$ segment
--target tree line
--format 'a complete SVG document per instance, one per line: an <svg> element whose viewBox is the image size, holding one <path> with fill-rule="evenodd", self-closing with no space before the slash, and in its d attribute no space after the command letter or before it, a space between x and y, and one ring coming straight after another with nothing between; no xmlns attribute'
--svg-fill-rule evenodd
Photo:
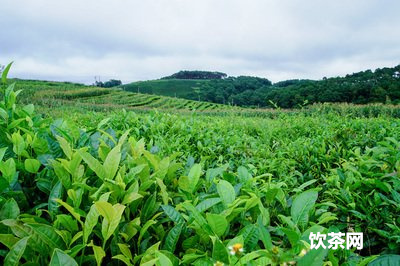
<svg viewBox="0 0 400 266"><path fill-rule="evenodd" d="M212 79L208 82L204 83L197 89L181 96L188 99L207 101L218 103L227 103L240 106L255 107L269 107L278 106L284 108L292 108L300 106L305 103L330 102L345 102L358 104L375 103L400 103L400 65L392 68L381 68L374 71L368 70L346 75L345 77L340 77L324 78L321 80L298 80L300 79L282 81L272 84L269 80L264 78L243 76L235 77L229 77L218 79Z"/></svg>

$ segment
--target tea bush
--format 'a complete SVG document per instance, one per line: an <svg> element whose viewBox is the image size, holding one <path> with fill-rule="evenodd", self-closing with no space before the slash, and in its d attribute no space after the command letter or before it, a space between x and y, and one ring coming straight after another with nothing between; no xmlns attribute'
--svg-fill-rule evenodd
<svg viewBox="0 0 400 266"><path fill-rule="evenodd" d="M11 65L2 74L0 113L0 252L5 265L110 265L315 265L385 265L399 262L400 224L400 190L399 171L400 165L399 120L382 117L368 120L339 119L336 123L330 116L284 116L263 125L266 120L255 118L245 120L225 118L187 116L182 118L167 114L148 114L140 116L133 113L121 112L104 117L99 113L79 116L78 121L44 118L35 112L33 105L21 106L15 102L19 92L14 90L15 84L7 85L6 77ZM310 250L309 233L339 232L364 232L364 249Z"/></svg>

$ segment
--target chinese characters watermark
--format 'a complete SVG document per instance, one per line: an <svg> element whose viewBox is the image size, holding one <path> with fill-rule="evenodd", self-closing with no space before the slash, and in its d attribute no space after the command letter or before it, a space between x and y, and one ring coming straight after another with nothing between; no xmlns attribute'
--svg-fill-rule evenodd
<svg viewBox="0 0 400 266"><path fill-rule="evenodd" d="M335 250L339 248L344 249L346 248L350 250L353 246L359 250L363 249L363 233L355 232L349 233L345 233L337 232L339 233L331 232L327 234L322 234L318 232L315 234L311 232L309 236L310 244L312 249L316 249L321 248L326 249L326 248ZM323 242L327 240L328 246ZM328 241L327 239L328 234Z"/></svg>

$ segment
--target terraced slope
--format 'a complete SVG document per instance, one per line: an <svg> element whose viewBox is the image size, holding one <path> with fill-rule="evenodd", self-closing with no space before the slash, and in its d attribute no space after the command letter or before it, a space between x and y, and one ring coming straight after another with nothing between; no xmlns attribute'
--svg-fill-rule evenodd
<svg viewBox="0 0 400 266"><path fill-rule="evenodd" d="M167 96L184 98L187 94L194 93L203 85L210 80L195 80L171 79L166 79L164 80L152 80L135 82L120 86L125 90L137 93L153 94Z"/></svg>
<svg viewBox="0 0 400 266"><path fill-rule="evenodd" d="M220 111L239 110L240 108L219 104L189 100L178 98L130 92L119 89L107 89L92 87L84 87L71 90L39 90L34 93L32 97L35 103L36 103L48 106L55 105L75 105L89 107L94 109L105 108L145 109L159 109L166 110L189 111Z"/></svg>

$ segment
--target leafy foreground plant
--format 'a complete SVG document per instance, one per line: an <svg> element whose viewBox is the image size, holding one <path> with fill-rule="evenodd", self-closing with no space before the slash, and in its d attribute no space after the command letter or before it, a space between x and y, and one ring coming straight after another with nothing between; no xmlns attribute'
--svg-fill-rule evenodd
<svg viewBox="0 0 400 266"><path fill-rule="evenodd" d="M130 130L121 133L105 127L107 120L100 122L96 130L85 131L63 120L45 120L35 114L33 105L20 106L15 103L19 91L14 92L14 84L6 87L6 76L10 68L9 64L3 73L0 109L0 244L0 253L6 265L79 265L121 264L132 265L291 265L343 265L368 264L383 265L400 262L396 255L362 257L354 250L310 250L309 233L323 233L347 230L352 226L358 231L367 231L376 243L389 242L389 250L395 250L399 242L399 187L398 174L399 144L394 140L389 140L376 149L355 153L355 157L323 180L311 179L295 189L282 180L273 180L272 174L255 175L245 167L239 167L236 173L229 172L227 165L205 170L199 163L185 166L178 161L178 153L162 158L146 150L144 140L130 136ZM373 174L377 168L387 173L375 178L362 178ZM355 225L349 225L349 216L357 220ZM359 193L354 192L356 188L362 188Z"/></svg>

